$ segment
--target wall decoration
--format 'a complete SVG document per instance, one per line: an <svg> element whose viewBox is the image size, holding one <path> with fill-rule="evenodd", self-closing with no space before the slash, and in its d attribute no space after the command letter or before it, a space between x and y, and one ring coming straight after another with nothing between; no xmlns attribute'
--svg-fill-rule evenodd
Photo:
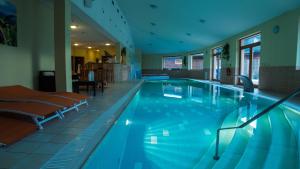
<svg viewBox="0 0 300 169"><path fill-rule="evenodd" d="M123 47L121 51L121 64L126 64L126 59L127 51L125 47Z"/></svg>
<svg viewBox="0 0 300 169"><path fill-rule="evenodd" d="M273 31L274 34L278 34L280 31L280 27L281 26L277 25L275 26L274 26L272 31Z"/></svg>
<svg viewBox="0 0 300 169"><path fill-rule="evenodd" d="M91 8L94 0L84 0L83 3L84 1L84 6L87 8Z"/></svg>
<svg viewBox="0 0 300 169"><path fill-rule="evenodd" d="M8 0L0 0L0 44L2 44L12 46L17 46L17 23L16 10L16 6Z"/></svg>
<svg viewBox="0 0 300 169"><path fill-rule="evenodd" d="M186 66L187 61L187 57L185 55L183 58L183 65Z"/></svg>
<svg viewBox="0 0 300 169"><path fill-rule="evenodd" d="M230 54L230 46L227 42L227 44L225 44L222 50L222 58L228 60L229 60Z"/></svg>

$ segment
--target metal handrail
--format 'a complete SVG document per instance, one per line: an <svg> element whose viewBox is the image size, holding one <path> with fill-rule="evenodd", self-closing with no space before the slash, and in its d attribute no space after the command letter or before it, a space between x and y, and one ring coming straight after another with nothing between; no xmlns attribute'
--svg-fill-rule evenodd
<svg viewBox="0 0 300 169"><path fill-rule="evenodd" d="M249 77L242 75L233 75L239 78L243 81L244 91L252 93L254 92L254 85L251 79L249 79Z"/></svg>
<svg viewBox="0 0 300 169"><path fill-rule="evenodd" d="M244 123L238 126L232 127L219 128L217 131L216 144L215 154L213 158L215 159L213 160L218 160L220 158L219 155L219 143L220 131L223 130L227 130L243 128L267 113L273 109L278 106L282 103L293 97L294 97L299 94L300 94L300 88L278 101L273 104L265 109L261 112L257 114L250 119Z"/></svg>

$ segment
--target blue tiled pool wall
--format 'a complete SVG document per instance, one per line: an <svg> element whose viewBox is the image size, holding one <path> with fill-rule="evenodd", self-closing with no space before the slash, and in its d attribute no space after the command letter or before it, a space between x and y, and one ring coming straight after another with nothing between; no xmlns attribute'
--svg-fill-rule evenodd
<svg viewBox="0 0 300 169"><path fill-rule="evenodd" d="M138 92L135 96L124 111L123 114L126 114L126 116L121 115L119 119L115 122L112 129L115 132L108 132L104 139L101 143L100 147L96 148L93 154L97 154L97 156L93 155L87 160L92 162L93 163L87 162L84 168L89 168L94 169L99 168L107 168L108 165L111 168L119 168L120 164L121 164L129 132L131 125L130 127L131 121L128 119L133 119L133 116L135 112L139 98L140 92Z"/></svg>

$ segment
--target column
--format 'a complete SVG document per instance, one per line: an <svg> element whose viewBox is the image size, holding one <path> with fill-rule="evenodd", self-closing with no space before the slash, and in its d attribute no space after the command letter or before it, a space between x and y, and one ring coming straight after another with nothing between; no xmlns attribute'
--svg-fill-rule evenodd
<svg viewBox="0 0 300 169"><path fill-rule="evenodd" d="M71 20L71 4L70 0L54 0L54 32L55 60L56 82L56 90L59 91L72 91L72 81L71 60L71 38L70 34L71 34L70 28Z"/></svg>
<svg viewBox="0 0 300 169"><path fill-rule="evenodd" d="M115 45L116 55L116 63L121 63L121 44L120 43L116 43Z"/></svg>

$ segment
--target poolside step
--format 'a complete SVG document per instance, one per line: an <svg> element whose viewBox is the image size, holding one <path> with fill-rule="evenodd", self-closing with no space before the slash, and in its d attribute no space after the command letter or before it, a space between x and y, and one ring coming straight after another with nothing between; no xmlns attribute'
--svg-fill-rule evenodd
<svg viewBox="0 0 300 169"><path fill-rule="evenodd" d="M215 143L214 141L206 152L195 166L194 169L239 169L283 169L300 169L300 160L298 152L300 148L298 145L300 142L300 119L299 112L294 112L288 109L283 109L279 107L275 109L249 125L243 129L233 130L229 133L230 130L223 132L229 134L229 139L220 138L220 152L221 158L217 161L211 160L215 152ZM234 126L237 124L232 124L237 115L233 113L227 116L223 122L222 127Z"/></svg>
<svg viewBox="0 0 300 169"><path fill-rule="evenodd" d="M242 156L246 146L247 146L250 135L249 131L252 132L251 130L253 130L248 126L246 127L241 129L237 129L235 133L234 137L229 145L226 149L224 153L220 156L220 158L215 164L213 168L214 169L230 169L234 168L239 161L241 157ZM229 132L227 131L222 131L225 132Z"/></svg>
<svg viewBox="0 0 300 169"><path fill-rule="evenodd" d="M259 120L258 118L256 128L254 131L253 135L250 139L244 153L235 168L238 169L258 169L263 167L265 159L266 159L268 152L271 140L271 131L270 120L268 115L264 115Z"/></svg>
<svg viewBox="0 0 300 169"><path fill-rule="evenodd" d="M284 107L285 109L284 108L284 113L286 116L286 117L294 132L294 133L296 136L298 147L298 151L299 153L300 151L300 145L299 147L300 143L300 110L294 109L296 108ZM299 169L300 169L300 156L298 152L298 168Z"/></svg>
<svg viewBox="0 0 300 169"><path fill-rule="evenodd" d="M269 168L276 169L296 169L298 166L298 154L297 150L298 150L296 138L291 127L284 114L281 108L277 108L269 113L271 125L272 127L272 139L268 155L265 161L264 168L265 169L271 169Z"/></svg>
<svg viewBox="0 0 300 169"><path fill-rule="evenodd" d="M207 169L212 168L215 162L215 160L213 160L213 158L215 151L215 142L214 140L208 149L203 155L199 161L198 161L194 167L194 169ZM220 139L220 148L219 150L220 154L225 150L228 144L229 144L235 133L235 130L229 130L226 134L227 135L221 134L221 138L225 138L226 136L226 139ZM231 113L225 118L221 127L225 127L234 126L237 124L238 115L238 111L235 111Z"/></svg>

